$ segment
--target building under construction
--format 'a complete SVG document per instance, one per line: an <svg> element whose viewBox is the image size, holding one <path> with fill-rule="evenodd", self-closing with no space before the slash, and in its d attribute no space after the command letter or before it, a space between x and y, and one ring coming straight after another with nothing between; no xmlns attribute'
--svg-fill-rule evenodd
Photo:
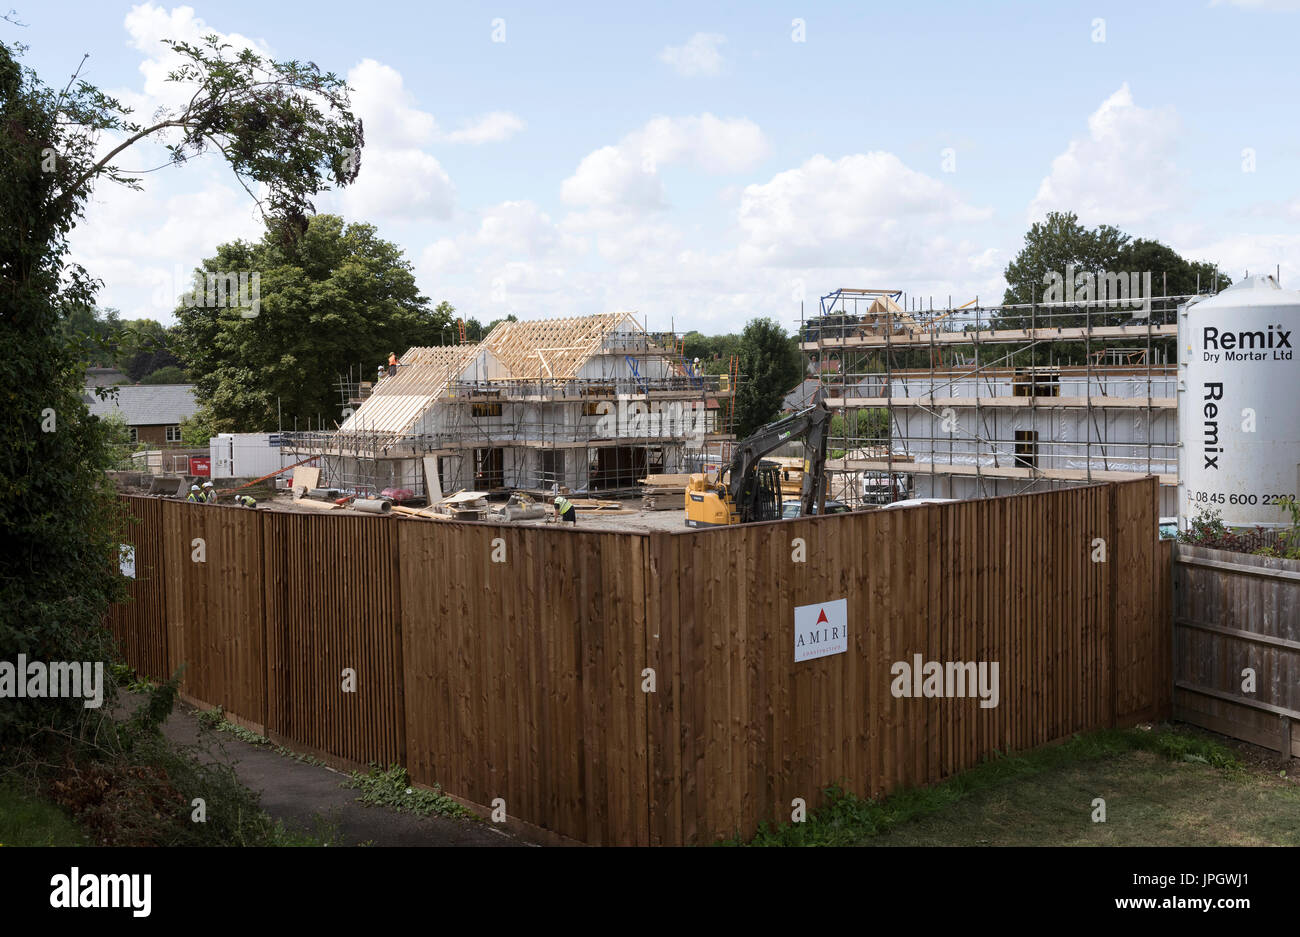
<svg viewBox="0 0 1300 937"><path fill-rule="evenodd" d="M841 289L822 297L818 316L801 321L801 347L826 402L838 415L830 444L830 495L852 504L882 504L917 496L964 499L1043 490L1066 485L1158 475L1161 483L1161 514L1177 513L1177 311L1188 296L1150 298L1139 308L1118 308L1115 299L982 307L976 302L936 309L893 290Z"/></svg>
<svg viewBox="0 0 1300 937"><path fill-rule="evenodd" d="M287 448L298 458L319 455L322 485L361 495L403 489L428 497L463 489L486 492L505 489L547 494L559 491L616 494L634 491L646 475L697 471L720 464L733 437L731 431L737 373L706 375L682 356L682 346L674 336L647 333L629 312L499 324L478 344L411 348L401 357L396 376L386 376L371 387L344 387L347 418L335 432L286 434Z"/></svg>

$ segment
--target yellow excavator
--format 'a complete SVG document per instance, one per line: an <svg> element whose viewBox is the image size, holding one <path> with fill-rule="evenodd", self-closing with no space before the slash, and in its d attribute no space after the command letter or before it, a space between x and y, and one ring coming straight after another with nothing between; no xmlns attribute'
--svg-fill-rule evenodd
<svg viewBox="0 0 1300 937"><path fill-rule="evenodd" d="M685 492L686 526L699 528L782 519L782 505L779 464L762 458L792 438L805 437L803 482L800 498L800 516L825 512L825 464L831 414L822 402L788 416L768 424L737 445L729 466L717 473L693 473Z"/></svg>

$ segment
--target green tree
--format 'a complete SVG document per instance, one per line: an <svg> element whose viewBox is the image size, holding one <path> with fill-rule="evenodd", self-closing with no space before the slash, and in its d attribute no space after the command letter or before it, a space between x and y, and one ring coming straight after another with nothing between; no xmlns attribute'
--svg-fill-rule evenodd
<svg viewBox="0 0 1300 937"><path fill-rule="evenodd" d="M734 334L707 336L697 331L689 331L682 336L684 350L683 355L689 362L699 357L704 374L727 374L731 356L739 354L741 338Z"/></svg>
<svg viewBox="0 0 1300 937"><path fill-rule="evenodd" d="M1172 296L1221 291L1231 285L1230 276L1217 272L1213 263L1188 261L1171 248L1155 240L1137 238L1128 243L1120 252L1115 261L1116 269L1124 271L1150 272L1152 288L1155 294Z"/></svg>
<svg viewBox="0 0 1300 937"><path fill-rule="evenodd" d="M203 261L202 273L248 272L260 275L260 310L249 318L230 308L195 304L179 306L177 346L195 384L197 397L215 430L249 432L274 430L282 418L284 427L316 425L317 417L342 421L335 377L359 358L377 365L386 362L390 350L400 356L408 346L444 344L455 330L448 303L431 309L417 288L411 266L397 246L378 237L375 227L362 223L346 224L336 215L316 215L296 242L284 244L273 228L257 244L240 241L218 246L216 256Z"/></svg>
<svg viewBox="0 0 1300 937"><path fill-rule="evenodd" d="M77 303L69 306L61 322L60 329L62 341L82 357L87 367L117 367L117 342L122 326L118 310L111 308L105 309L102 314L92 303Z"/></svg>
<svg viewBox="0 0 1300 937"><path fill-rule="evenodd" d="M191 448L200 448L208 446L211 437L216 434L204 412L201 410L192 416L182 420L180 425L182 445Z"/></svg>
<svg viewBox="0 0 1300 937"><path fill-rule="evenodd" d="M183 363L173 350L175 339L174 329L169 329L154 320L148 318L123 322L117 338L116 364L133 383L143 383L147 377L164 368L183 369Z"/></svg>
<svg viewBox="0 0 1300 937"><path fill-rule="evenodd" d="M1050 212L1043 222L1035 222L1025 235L1024 246L1003 272L1008 285L1003 298L1004 305L1042 303L1052 274L1064 279L1072 266L1075 277L1086 273L1098 278L1105 273L1149 273L1153 296L1194 294L1198 287L1203 292L1225 288L1231 281L1221 273L1216 281L1213 264L1187 261L1171 248L1154 240L1133 238L1110 224L1086 229L1073 212ZM1132 324L1132 310L1096 308L1087 312L1057 308L1049 310L1007 309L994 314L993 327L1001 329L1028 328L1031 324L1069 327L1089 324L1096 326ZM1016 352L1011 359L1014 364L1058 362L1083 363L1086 345L1079 342L1052 342Z"/></svg>
<svg viewBox="0 0 1300 937"><path fill-rule="evenodd" d="M767 318L757 318L748 323L742 333L738 345L740 379L736 400L736 434L741 440L779 415L783 399L790 389L797 384L804 374L804 365L796 344L777 321Z"/></svg>
<svg viewBox="0 0 1300 937"><path fill-rule="evenodd" d="M304 227L311 196L333 182L347 184L357 175L361 128L348 109L347 85L307 63L274 63L249 52L232 53L214 38L199 46L171 42L184 64L170 77L187 83L184 105L155 115L149 124L136 123L121 103L76 77L60 92L19 63L23 48L0 42L0 247L0 387L4 387L5 419L0 422L0 527L16 549L0 551L0 658L11 661L20 652L35 660L87 661L112 657L103 623L109 602L123 593L117 562L122 527L115 495L104 472L115 456L112 434L83 404L84 348L69 339L71 319L93 309L97 280L68 259L68 236L83 216L92 186L112 184L139 185L114 164L136 142L170 132L169 151L178 165L210 147L221 153L248 188L264 192L263 206L290 240ZM0 749L39 735L41 727L70 725L87 710L75 699L6 699L0 709ZM99 147L105 139L122 141L101 157Z"/></svg>
<svg viewBox="0 0 1300 937"><path fill-rule="evenodd" d="M1003 298L1003 304L1031 303L1042 300L1048 273L1057 273L1064 277L1067 265L1072 264L1077 272L1097 273L1102 271L1119 269L1117 263L1130 237L1111 225L1101 225L1089 230L1079 223L1077 215L1072 212L1049 212L1044 222L1034 222L1025 236L1024 245L1016 257L1007 266L1004 276L1008 285Z"/></svg>
<svg viewBox="0 0 1300 937"><path fill-rule="evenodd" d="M189 383L187 375L183 368L170 365L148 373L139 383L147 385L170 384L184 384Z"/></svg>
<svg viewBox="0 0 1300 937"><path fill-rule="evenodd" d="M510 314L505 317L492 320L483 328L479 340L486 337L497 325L503 322L517 322L518 320L514 314Z"/></svg>

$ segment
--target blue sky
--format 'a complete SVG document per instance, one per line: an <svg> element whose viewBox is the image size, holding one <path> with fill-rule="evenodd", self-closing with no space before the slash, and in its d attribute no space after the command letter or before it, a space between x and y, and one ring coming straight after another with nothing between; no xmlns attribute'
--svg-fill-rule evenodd
<svg viewBox="0 0 1300 937"><path fill-rule="evenodd" d="M797 319L799 303L841 286L901 288L914 295L993 300L1029 223L1052 208L1073 209L1089 224L1107 222L1224 266L1233 276L1281 265L1284 286L1300 277L1300 134L1294 115L1300 79L1293 63L1300 33L1300 1L1097 3L463 4L222 2L180 6L101 2L19 7L26 28L0 27L31 47L27 60L51 84L60 83L89 51L84 77L150 112L167 100L165 37L190 38L214 31L282 58L310 59L349 78L368 136L358 186L317 200L318 208L370 223L405 249L425 293L485 322L511 311L525 319L624 309L640 312L652 328L736 330L755 314ZM260 232L250 201L218 160L150 173L143 194L101 188L74 242L77 259L104 280L102 303L166 322L188 271L223 241ZM128 169L159 165L157 149L132 151Z"/></svg>

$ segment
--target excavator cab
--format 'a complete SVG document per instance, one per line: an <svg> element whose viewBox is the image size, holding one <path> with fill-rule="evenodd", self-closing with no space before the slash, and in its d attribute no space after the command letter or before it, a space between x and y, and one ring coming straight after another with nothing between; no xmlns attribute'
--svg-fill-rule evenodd
<svg viewBox="0 0 1300 937"><path fill-rule="evenodd" d="M742 517L752 521L778 520L782 518L782 510L780 465L775 462L763 460L741 487L740 499Z"/></svg>

